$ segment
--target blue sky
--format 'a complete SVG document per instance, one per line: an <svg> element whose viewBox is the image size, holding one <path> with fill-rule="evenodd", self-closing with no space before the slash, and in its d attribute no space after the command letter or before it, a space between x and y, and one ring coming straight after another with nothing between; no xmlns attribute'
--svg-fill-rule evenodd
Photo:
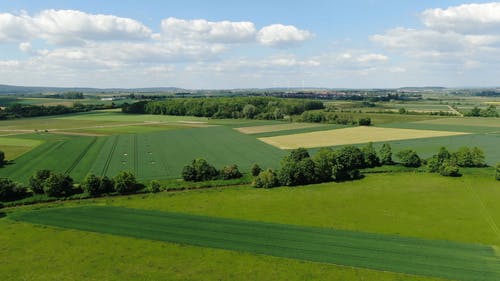
<svg viewBox="0 0 500 281"><path fill-rule="evenodd" d="M363 88L437 85L453 87L470 86L498 86L500 50L500 3L483 1L468 2L458 1L202 1L195 0L179 1L21 1L0 1L0 84L59 86L130 87L175 86L187 88L203 88L298 87L302 86Z"/></svg>

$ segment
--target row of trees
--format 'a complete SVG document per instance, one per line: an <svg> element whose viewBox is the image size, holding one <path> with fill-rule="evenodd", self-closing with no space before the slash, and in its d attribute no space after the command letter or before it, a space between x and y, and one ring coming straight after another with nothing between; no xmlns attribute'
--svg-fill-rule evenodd
<svg viewBox="0 0 500 281"><path fill-rule="evenodd" d="M496 106L492 105L490 105L485 109L481 109L478 107L477 106L472 109L471 111L467 112L464 114L465 116L474 117L499 117L499 115L496 109Z"/></svg>
<svg viewBox="0 0 500 281"><path fill-rule="evenodd" d="M237 118L278 120L282 119L287 115L298 115L308 110L323 109L324 106L322 101L308 100L282 99L270 97L234 97L232 98L218 97L216 98L179 98L162 101L145 101L123 106L122 111L126 113L140 113L170 115L207 117L212 118Z"/></svg>
<svg viewBox="0 0 500 281"><path fill-rule="evenodd" d="M0 120L14 119L18 118L43 116L56 115L68 114L72 113L83 112L100 109L106 109L111 108L114 106L104 105L90 105L78 103L71 107L60 105L51 106L37 105L19 104L15 104L8 106L3 109L0 109Z"/></svg>
<svg viewBox="0 0 500 281"><path fill-rule="evenodd" d="M54 197L59 198L68 197L80 193L85 192L90 196L99 196L103 194L108 194L112 193L125 194L136 192L140 187L136 180L135 176L130 172L126 171L122 171L112 178L96 176L92 174L88 175L80 185L75 185L73 179L67 174L58 173L43 169L38 171L30 177L28 186L24 186L7 178L0 178L0 201L12 201L17 200L31 196L44 194L49 197ZM155 183L155 188L158 188Z"/></svg>
<svg viewBox="0 0 500 281"><path fill-rule="evenodd" d="M306 149L302 148L292 150L289 156L284 157L281 162L281 168L276 172L270 169L261 172L256 176L253 186L267 188L280 185L291 186L301 185L333 181L342 181L360 178L360 174L359 169L368 168L384 165L391 165L394 163L392 159L392 150L390 144L384 144L381 149L377 152L371 142L361 149L354 146L348 146L336 151L330 148L321 148L315 155L311 157Z"/></svg>
<svg viewBox="0 0 500 281"><path fill-rule="evenodd" d="M371 120L369 117L361 118L356 120L352 116L344 114L339 114L332 112L317 110L312 111L306 111L301 114L296 120L299 122L320 123L326 123L348 125L356 125L367 126L371 125Z"/></svg>
<svg viewBox="0 0 500 281"><path fill-rule="evenodd" d="M186 181L205 181L219 179L227 180L232 179L241 178L242 174L239 170L236 164L229 165L224 167L220 170L217 170L213 165L209 164L206 160L202 158L198 158L193 160L189 165L184 166L182 173L182 178Z"/></svg>

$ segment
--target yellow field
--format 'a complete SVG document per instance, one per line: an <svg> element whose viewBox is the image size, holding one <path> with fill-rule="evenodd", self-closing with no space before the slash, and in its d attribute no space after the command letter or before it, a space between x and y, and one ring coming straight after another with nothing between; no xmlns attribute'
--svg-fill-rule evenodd
<svg viewBox="0 0 500 281"><path fill-rule="evenodd" d="M6 160L12 160L29 151L35 147L42 143L42 141L36 140L27 139L9 138L0 138L0 150L4 152Z"/></svg>
<svg viewBox="0 0 500 281"><path fill-rule="evenodd" d="M500 118L495 118L471 117L467 118L445 118L429 120L419 121L413 123L429 124L450 125L472 126L491 127L500 127Z"/></svg>
<svg viewBox="0 0 500 281"><path fill-rule="evenodd" d="M259 138L262 141L282 149L293 149L301 147L307 148L322 147L363 143L387 141L411 139L436 137L464 135L469 133L457 132L422 130L405 129L370 127L355 127L324 131L296 134L282 136Z"/></svg>
<svg viewBox="0 0 500 281"><path fill-rule="evenodd" d="M271 132L289 130L316 127L325 126L321 124L307 123L285 123L287 124L269 125L246 127L235 128L235 131L236 130L244 134L254 134Z"/></svg>

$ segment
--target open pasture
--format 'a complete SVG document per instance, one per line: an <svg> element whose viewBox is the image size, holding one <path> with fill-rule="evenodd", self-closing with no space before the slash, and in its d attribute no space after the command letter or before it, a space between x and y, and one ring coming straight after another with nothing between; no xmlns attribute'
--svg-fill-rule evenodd
<svg viewBox="0 0 500 281"><path fill-rule="evenodd" d="M257 222L173 213L113 207L88 206L86 207L49 209L17 214L14 219L38 224L141 238L214 248L224 249L335 264L368 268L380 270L469 281L489 280L496 281L500 276L500 259L491 246L455 243L444 241L426 240L386 235L339 230Z"/></svg>
<svg viewBox="0 0 500 281"><path fill-rule="evenodd" d="M34 148L42 143L42 141L30 139L11 138L5 137L0 137L0 150L4 152L7 160L12 160Z"/></svg>
<svg viewBox="0 0 500 281"><path fill-rule="evenodd" d="M280 136L259 138L263 142L273 145L282 149L292 149L301 147L308 148L332 146L364 143L371 142L377 142L412 139L462 135L467 134L463 132L436 131L426 130L399 129L393 128L367 127L355 127L353 128L347 128L325 131L313 132Z"/></svg>

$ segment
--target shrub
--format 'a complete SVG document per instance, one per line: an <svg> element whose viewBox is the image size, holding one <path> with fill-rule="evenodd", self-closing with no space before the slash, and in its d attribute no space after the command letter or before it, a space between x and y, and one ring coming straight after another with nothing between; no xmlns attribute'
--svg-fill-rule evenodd
<svg viewBox="0 0 500 281"><path fill-rule="evenodd" d="M182 172L182 176L185 181L204 181L216 179L218 175L218 171L204 159L200 158L193 160L191 164L184 167Z"/></svg>
<svg viewBox="0 0 500 281"><path fill-rule="evenodd" d="M49 177L45 180L43 185L43 189L46 195L52 197L63 197L67 196L72 195L73 191L73 179L69 176L64 174L56 173L51 173Z"/></svg>
<svg viewBox="0 0 500 281"><path fill-rule="evenodd" d="M370 142L362 149L364 155L364 159L365 167L372 168L380 165L380 160L373 146L373 144L374 143Z"/></svg>
<svg viewBox="0 0 500 281"><path fill-rule="evenodd" d="M226 166L220 171L220 175L222 179L226 180L233 179L241 178L242 176L241 172L239 170L237 165L235 164L231 164L233 165Z"/></svg>
<svg viewBox="0 0 500 281"><path fill-rule="evenodd" d="M335 152L330 148L322 148L311 158L314 162L315 174L318 182L327 182L332 180L332 170L335 159Z"/></svg>
<svg viewBox="0 0 500 281"><path fill-rule="evenodd" d="M453 157L459 167L482 167L486 165L485 162L485 157L484 152L480 149L476 147L471 148L465 147L461 147L457 152L453 153L452 157Z"/></svg>
<svg viewBox="0 0 500 281"><path fill-rule="evenodd" d="M0 151L0 167L4 165L5 163L5 153L2 151Z"/></svg>
<svg viewBox="0 0 500 281"><path fill-rule="evenodd" d="M306 149L300 148L291 151L289 156L284 157L281 162L281 168L278 173L279 182L283 185L290 186L309 184L316 181L315 170L315 165Z"/></svg>
<svg viewBox="0 0 500 281"><path fill-rule="evenodd" d="M113 190L113 181L111 180L107 177L106 176L102 177L97 176L93 174L89 174L84 180L81 185L82 189L87 193L92 196L97 196L106 193L112 192Z"/></svg>
<svg viewBox="0 0 500 281"><path fill-rule="evenodd" d="M52 173L51 171L44 169L40 170L39 170L34 174L36 175L31 176L29 180L29 186L32 192L36 194L43 194L44 192L44 183L46 180Z"/></svg>
<svg viewBox="0 0 500 281"><path fill-rule="evenodd" d="M270 188L275 187L279 185L279 182L276 174L273 170L269 169L266 170L261 172L260 172L258 176L254 179L253 186L257 188Z"/></svg>
<svg viewBox="0 0 500 281"><path fill-rule="evenodd" d="M453 162L449 160L445 160L442 164L439 171L440 175L444 176L457 177L461 176L458 165L457 165Z"/></svg>
<svg viewBox="0 0 500 281"><path fill-rule="evenodd" d="M258 164L254 164L251 168L251 172L252 176L256 177L257 176L259 175L262 170Z"/></svg>
<svg viewBox="0 0 500 281"><path fill-rule="evenodd" d="M496 171L495 176L496 180L500 180L500 163L497 163L496 166Z"/></svg>
<svg viewBox="0 0 500 281"><path fill-rule="evenodd" d="M416 151L409 149L401 151L397 154L397 156L400 160L401 164L406 167L420 167L422 163L422 162Z"/></svg>
<svg viewBox="0 0 500 281"><path fill-rule="evenodd" d="M362 151L358 148L353 146L346 146L340 150L336 153L335 160L332 169L332 179L336 181L340 181L351 180L355 179L360 178L360 174L359 169L365 167L364 159L364 155Z"/></svg>
<svg viewBox="0 0 500 281"><path fill-rule="evenodd" d="M114 178L114 187L115 191L121 194L127 194L136 191L137 184L135 176L131 172L125 171L120 171Z"/></svg>
<svg viewBox="0 0 500 281"><path fill-rule="evenodd" d="M161 191L161 185L159 181L157 180L152 180L149 185L148 188L148 192L152 193L156 193Z"/></svg>
<svg viewBox="0 0 500 281"><path fill-rule="evenodd" d="M358 125L363 126L370 126L371 124L371 118L367 117L365 118L360 118L358 121Z"/></svg>
<svg viewBox="0 0 500 281"><path fill-rule="evenodd" d="M27 195L27 192L26 188L15 182L7 178L0 178L0 201L11 201L23 198Z"/></svg>
<svg viewBox="0 0 500 281"><path fill-rule="evenodd" d="M383 165L390 165L394 164L393 160L392 159L392 149L389 143L384 143L379 151L379 155L380 163Z"/></svg>

